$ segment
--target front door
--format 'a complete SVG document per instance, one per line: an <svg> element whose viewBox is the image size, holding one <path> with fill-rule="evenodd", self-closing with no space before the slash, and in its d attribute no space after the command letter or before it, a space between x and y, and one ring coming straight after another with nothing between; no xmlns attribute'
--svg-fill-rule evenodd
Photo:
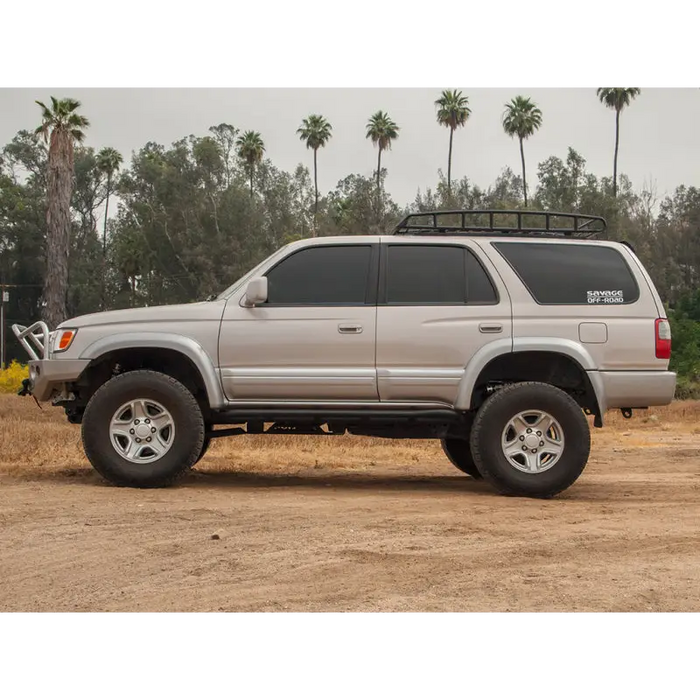
<svg viewBox="0 0 700 700"><path fill-rule="evenodd" d="M511 304L506 290L492 265L477 246L471 247L471 243L418 242L396 236L382 248L382 270L378 301L377 369L380 400L385 401L421 401L454 404L460 382L468 362L480 348L489 343L512 338Z"/></svg>
<svg viewBox="0 0 700 700"><path fill-rule="evenodd" d="M229 299L223 316L219 346L219 358L225 395L232 401L260 400L281 401L378 401L375 361L376 339L376 297L378 266L378 245L367 242L355 244L317 244L295 250L263 274L268 278L268 302L249 309L241 303L246 291L241 290Z"/></svg>

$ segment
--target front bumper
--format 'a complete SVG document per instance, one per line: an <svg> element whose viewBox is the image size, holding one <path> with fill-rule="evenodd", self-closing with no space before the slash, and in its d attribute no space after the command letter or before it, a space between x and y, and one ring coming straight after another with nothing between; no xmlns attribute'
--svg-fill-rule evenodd
<svg viewBox="0 0 700 700"><path fill-rule="evenodd" d="M45 360L33 360L29 362L29 377L28 392L40 401L48 401L54 393L61 390L64 384L76 381L90 363L90 359L49 359Z"/></svg>
<svg viewBox="0 0 700 700"><path fill-rule="evenodd" d="M21 394L30 394L40 401L48 401L54 393L62 391L64 384L76 381L91 361L87 359L53 359L51 355L52 335L44 322L39 321L28 327L13 325L12 330L31 358L29 362L29 379L23 383Z"/></svg>
<svg viewBox="0 0 700 700"><path fill-rule="evenodd" d="M670 404L674 397L676 385L676 373L668 371L595 371L587 373L594 386L598 385L605 405L603 411L611 409L624 408L644 408Z"/></svg>

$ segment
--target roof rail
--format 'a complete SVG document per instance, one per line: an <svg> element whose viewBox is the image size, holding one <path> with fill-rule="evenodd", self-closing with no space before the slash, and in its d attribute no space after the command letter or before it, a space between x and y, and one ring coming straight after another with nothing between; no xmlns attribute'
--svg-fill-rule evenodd
<svg viewBox="0 0 700 700"><path fill-rule="evenodd" d="M470 236L489 235L527 237L557 237L590 238L606 231L606 222L604 218L597 216L569 213L542 211L485 209L487 210L440 210L412 213L405 217L394 229L393 235L461 235Z"/></svg>

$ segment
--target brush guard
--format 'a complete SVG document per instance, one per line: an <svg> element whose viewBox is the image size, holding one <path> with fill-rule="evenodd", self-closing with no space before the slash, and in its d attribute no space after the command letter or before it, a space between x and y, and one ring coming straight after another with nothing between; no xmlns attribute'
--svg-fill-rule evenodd
<svg viewBox="0 0 700 700"><path fill-rule="evenodd" d="M31 360L37 361L49 359L50 353L50 342L51 336L47 324L42 321L38 321L28 327L15 324L11 327L13 332L28 354Z"/></svg>

